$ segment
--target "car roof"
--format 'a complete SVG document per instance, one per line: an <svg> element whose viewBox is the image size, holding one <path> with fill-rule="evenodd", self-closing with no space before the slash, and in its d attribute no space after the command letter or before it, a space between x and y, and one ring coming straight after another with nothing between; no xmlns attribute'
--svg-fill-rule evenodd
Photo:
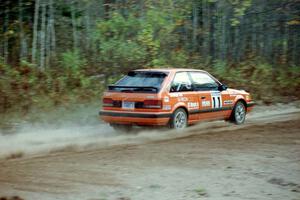
<svg viewBox="0 0 300 200"><path fill-rule="evenodd" d="M155 68L151 69L137 69L133 71L148 71L152 72L150 71L161 72L175 72L188 71L192 71L203 72L207 73L206 71L197 69L180 68L179 68Z"/></svg>

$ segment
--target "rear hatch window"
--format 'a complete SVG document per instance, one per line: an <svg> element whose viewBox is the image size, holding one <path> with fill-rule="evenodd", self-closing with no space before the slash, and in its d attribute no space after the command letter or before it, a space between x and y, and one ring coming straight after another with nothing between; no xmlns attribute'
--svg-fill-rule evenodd
<svg viewBox="0 0 300 200"><path fill-rule="evenodd" d="M111 85L108 87L109 91L127 92L131 92L152 93L156 93L160 91L162 82L163 82L165 78L168 74L164 72L143 71L130 71L127 76L124 77L120 80L114 85Z"/></svg>

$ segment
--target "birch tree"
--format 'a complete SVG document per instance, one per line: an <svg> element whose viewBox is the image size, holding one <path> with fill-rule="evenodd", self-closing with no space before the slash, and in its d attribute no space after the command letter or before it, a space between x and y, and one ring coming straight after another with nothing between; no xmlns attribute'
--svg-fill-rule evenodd
<svg viewBox="0 0 300 200"><path fill-rule="evenodd" d="M45 58L46 48L45 50L46 42L46 3L44 2L42 2L41 22L40 39L40 67L43 71L45 67Z"/></svg>
<svg viewBox="0 0 300 200"><path fill-rule="evenodd" d="M71 16L72 26L73 42L73 49L75 52L78 46L77 30L76 15L76 0L72 0L71 5Z"/></svg>
<svg viewBox="0 0 300 200"><path fill-rule="evenodd" d="M31 57L32 55L31 59L32 63L36 63L36 58L37 46L38 30L39 15L40 1L41 0L35 0L34 17L33 33L32 46L32 50Z"/></svg>
<svg viewBox="0 0 300 200"><path fill-rule="evenodd" d="M24 32L23 23L23 4L22 0L19 0L18 3L18 11L19 27L19 34L20 50L19 59L22 60L27 57L27 45L26 36Z"/></svg>

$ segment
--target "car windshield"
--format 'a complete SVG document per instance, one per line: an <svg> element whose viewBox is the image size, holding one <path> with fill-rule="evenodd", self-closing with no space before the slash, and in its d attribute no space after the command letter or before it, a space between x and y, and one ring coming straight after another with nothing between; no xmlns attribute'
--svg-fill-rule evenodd
<svg viewBox="0 0 300 200"><path fill-rule="evenodd" d="M109 90L125 92L140 92L157 92L161 89L161 85L167 75L167 74L163 72L159 72L139 71L130 71L127 76L124 77L120 80L114 85L109 87Z"/></svg>

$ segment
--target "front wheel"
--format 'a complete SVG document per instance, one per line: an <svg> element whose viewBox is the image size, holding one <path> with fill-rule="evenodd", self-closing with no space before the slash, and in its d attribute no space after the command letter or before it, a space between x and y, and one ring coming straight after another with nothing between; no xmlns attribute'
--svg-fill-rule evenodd
<svg viewBox="0 0 300 200"><path fill-rule="evenodd" d="M245 120L246 114L246 109L244 104L240 101L238 101L235 106L232 113L230 121L238 125L243 124Z"/></svg>
<svg viewBox="0 0 300 200"><path fill-rule="evenodd" d="M170 128L178 129L182 129L186 127L187 127L188 118L187 114L185 110L181 108L178 108L173 114L170 121Z"/></svg>

